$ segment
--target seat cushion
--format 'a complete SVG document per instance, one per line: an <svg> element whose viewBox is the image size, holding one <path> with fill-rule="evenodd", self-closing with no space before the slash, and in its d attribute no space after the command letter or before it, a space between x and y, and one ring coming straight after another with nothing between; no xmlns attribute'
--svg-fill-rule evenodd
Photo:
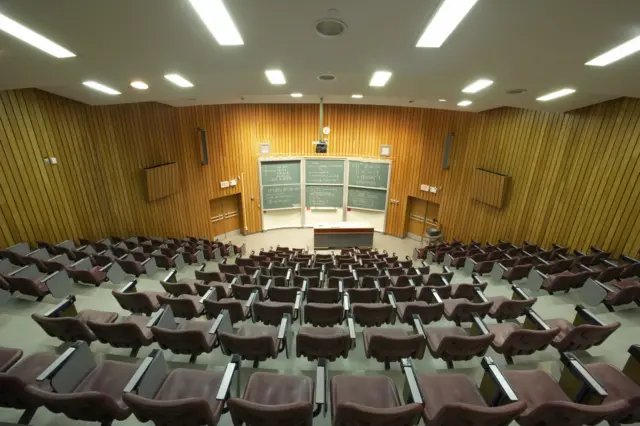
<svg viewBox="0 0 640 426"><path fill-rule="evenodd" d="M0 347L0 372L4 372L16 363L23 355L23 351L19 349L9 348Z"/></svg>
<svg viewBox="0 0 640 426"><path fill-rule="evenodd" d="M502 323L500 324L488 324L487 327L491 333L495 335L493 343L493 346L502 346L510 334L522 328L520 325L515 323Z"/></svg>
<svg viewBox="0 0 640 426"><path fill-rule="evenodd" d="M543 404L552 401L563 401L570 402L569 398L555 380L546 372L539 370L517 371L507 371L503 370L503 374L511 385L514 391L520 400L525 402L527 406L525 410L521 415L526 416Z"/></svg>
<svg viewBox="0 0 640 426"><path fill-rule="evenodd" d="M199 330L203 332L206 340L210 348L213 348L216 339L216 335L209 334L209 331L213 325L213 321L205 321L191 320L187 320L182 323L180 327L181 330Z"/></svg>
<svg viewBox="0 0 640 426"><path fill-rule="evenodd" d="M420 374L417 376L419 385L424 396L425 405L424 410L427 419L433 419L442 408L448 404L455 402L485 407L487 406L474 381L467 374Z"/></svg>
<svg viewBox="0 0 640 426"><path fill-rule="evenodd" d="M252 403L270 406L297 403L307 403L311 404L314 399L314 387L313 380L305 376L295 376L275 373L261 372L252 373L244 393L243 399Z"/></svg>
<svg viewBox="0 0 640 426"><path fill-rule="evenodd" d="M551 328L557 327L561 330L554 339L555 342L559 342L563 340L567 335L575 327L572 323L567 320L563 319L549 319L544 322Z"/></svg>
<svg viewBox="0 0 640 426"><path fill-rule="evenodd" d="M460 298L455 298L457 299L443 299L445 315L450 316L453 312L455 308L459 305L463 303L469 303L469 300Z"/></svg>
<svg viewBox="0 0 640 426"><path fill-rule="evenodd" d="M85 392L97 392L112 399L118 407L120 417L130 414L130 408L122 401L123 390L137 369L139 365L115 361L103 361L83 379L74 391L74 393Z"/></svg>
<svg viewBox="0 0 640 426"><path fill-rule="evenodd" d="M143 335L148 341L152 341L154 338L152 334L151 330L147 325L149 321L149 317L138 315L132 315L127 317L125 321L134 324L138 326Z"/></svg>
<svg viewBox="0 0 640 426"><path fill-rule="evenodd" d="M118 318L118 314L113 312L100 311L96 310L81 310L76 317L80 321L85 322L89 320L100 323L109 323L113 322Z"/></svg>
<svg viewBox="0 0 640 426"><path fill-rule="evenodd" d="M467 334L463 328L459 327L425 327L424 330L430 347L435 351L440 345L440 344L445 337L457 336L466 338Z"/></svg>
<svg viewBox="0 0 640 426"><path fill-rule="evenodd" d="M278 346L277 342L278 340L277 336L278 334L278 327L272 326L266 326L258 324L246 324L239 329L237 333L238 336L251 337L268 336L272 338L276 349Z"/></svg>
<svg viewBox="0 0 640 426"><path fill-rule="evenodd" d="M606 389L608 396L604 399L603 403L608 403L623 399L628 401L632 406L637 407L640 405L640 387L635 382L614 366L603 363L596 363L594 364L585 364L586 370Z"/></svg>
<svg viewBox="0 0 640 426"><path fill-rule="evenodd" d="M203 398L210 404L213 412L221 411L223 403L216 400L216 395L222 379L223 373L219 372L180 368L178 368L170 372L154 397L155 400L167 401L171 401L190 398Z"/></svg>
<svg viewBox="0 0 640 426"><path fill-rule="evenodd" d="M493 305L490 310L489 312L489 316L493 318L496 314L501 304L507 301L512 300L504 296L494 296L490 297L487 297L488 300L493 303Z"/></svg>
<svg viewBox="0 0 640 426"><path fill-rule="evenodd" d="M331 380L331 407L334 418L338 404L350 403L366 407L376 408L380 409L397 407L401 404L395 384L389 377L383 376L366 376L336 375Z"/></svg>

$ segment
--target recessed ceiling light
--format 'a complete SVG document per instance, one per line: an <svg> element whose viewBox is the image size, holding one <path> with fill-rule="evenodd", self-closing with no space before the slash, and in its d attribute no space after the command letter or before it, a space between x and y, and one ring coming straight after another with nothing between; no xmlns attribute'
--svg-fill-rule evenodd
<svg viewBox="0 0 640 426"><path fill-rule="evenodd" d="M472 104L472 101L468 100L465 100L461 101L456 105L460 106L465 107Z"/></svg>
<svg viewBox="0 0 640 426"><path fill-rule="evenodd" d="M118 91L102 84L94 81L86 81L82 83L84 85L98 91L111 95L119 95L122 94Z"/></svg>
<svg viewBox="0 0 640 426"><path fill-rule="evenodd" d="M488 87L493 84L493 80L484 79L480 79L465 87L462 91L462 92L467 93L476 93Z"/></svg>
<svg viewBox="0 0 640 426"><path fill-rule="evenodd" d="M137 80L131 82L130 85L132 87L139 90L147 90L149 86L144 82L142 81Z"/></svg>
<svg viewBox="0 0 640 426"><path fill-rule="evenodd" d="M298 98L304 97L303 96L303 94L301 93L291 93L291 97Z"/></svg>
<svg viewBox="0 0 640 426"><path fill-rule="evenodd" d="M363 97L363 95L361 94L353 94L352 93L351 98L356 99L362 99Z"/></svg>
<svg viewBox="0 0 640 426"><path fill-rule="evenodd" d="M387 71L375 71L370 81L370 86L375 87L382 87L386 85L392 74L391 72Z"/></svg>
<svg viewBox="0 0 640 426"><path fill-rule="evenodd" d="M50 40L2 14L0 14L0 30L1 30L37 48L57 58L64 58L75 57L75 54Z"/></svg>
<svg viewBox="0 0 640 426"><path fill-rule="evenodd" d="M446 102L446 99L438 99L439 102Z"/></svg>
<svg viewBox="0 0 640 426"><path fill-rule="evenodd" d="M418 41L415 47L428 47L437 48L441 46L475 4L478 0L444 0L432 18L427 27Z"/></svg>
<svg viewBox="0 0 640 426"><path fill-rule="evenodd" d="M230 15L224 5L223 0L190 0L191 4L213 36L221 46L244 45L243 40L239 32L233 22Z"/></svg>
<svg viewBox="0 0 640 426"><path fill-rule="evenodd" d="M568 88L565 88L560 90L552 92L536 98L536 100L541 101L547 101L572 94L573 93L577 90Z"/></svg>
<svg viewBox="0 0 640 426"><path fill-rule="evenodd" d="M640 51L640 35L610 50L587 62L585 65L594 66L605 66L617 61L636 52Z"/></svg>
<svg viewBox="0 0 640 426"><path fill-rule="evenodd" d="M280 70L275 69L273 70L266 70L265 73L266 77L267 77L271 84L277 85L281 85L286 84L286 80L284 75L282 71Z"/></svg>
<svg viewBox="0 0 640 426"><path fill-rule="evenodd" d="M193 84L178 74L168 74L163 77L169 81L180 87L186 88L193 87Z"/></svg>

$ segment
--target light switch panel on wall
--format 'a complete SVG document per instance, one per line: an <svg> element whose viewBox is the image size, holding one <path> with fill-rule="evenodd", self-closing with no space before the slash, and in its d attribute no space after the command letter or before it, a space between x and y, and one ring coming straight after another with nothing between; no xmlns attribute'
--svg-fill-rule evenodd
<svg viewBox="0 0 640 426"><path fill-rule="evenodd" d="M230 186L232 186L232 187L237 185L237 181L234 179L230 181L229 182Z"/></svg>
<svg viewBox="0 0 640 426"><path fill-rule="evenodd" d="M223 188L228 188L230 186L229 181L223 181L221 182L220 183L220 187Z"/></svg>

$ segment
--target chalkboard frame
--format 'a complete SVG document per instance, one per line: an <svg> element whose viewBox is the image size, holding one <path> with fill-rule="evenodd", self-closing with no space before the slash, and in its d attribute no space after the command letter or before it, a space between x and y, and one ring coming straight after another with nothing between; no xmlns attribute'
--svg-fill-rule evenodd
<svg viewBox="0 0 640 426"><path fill-rule="evenodd" d="M304 176L303 175L303 162L301 157L273 157L271 158L259 158L258 172L260 187L260 202L262 219L264 224L264 211L270 211L298 210L302 212L304 208L303 195ZM293 184L290 183L277 185L263 185L262 176L262 168L264 163L277 163L280 162L300 162L300 182ZM280 208L264 208L264 188L268 186L292 186L296 185L300 187L300 206L295 206Z"/></svg>

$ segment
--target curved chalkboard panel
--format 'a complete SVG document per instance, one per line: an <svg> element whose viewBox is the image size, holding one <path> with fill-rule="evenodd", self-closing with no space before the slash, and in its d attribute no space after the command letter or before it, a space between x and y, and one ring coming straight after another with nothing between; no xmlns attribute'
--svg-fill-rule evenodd
<svg viewBox="0 0 640 426"><path fill-rule="evenodd" d="M305 182L308 184L344 184L344 160L311 160L307 159L305 162Z"/></svg>
<svg viewBox="0 0 640 426"><path fill-rule="evenodd" d="M305 189L305 201L306 207L320 207L339 208L343 206L343 186L307 185Z"/></svg>
<svg viewBox="0 0 640 426"><path fill-rule="evenodd" d="M349 187L348 190L348 197L347 206L350 208L359 208L373 210L385 211L387 194L386 190L361 188Z"/></svg>
<svg viewBox="0 0 640 426"><path fill-rule="evenodd" d="M301 181L300 160L292 160L288 161L277 161L261 162L261 177L263 186L272 185L299 184Z"/></svg>
<svg viewBox="0 0 640 426"><path fill-rule="evenodd" d="M301 203L300 184L296 185L268 186L263 187L263 210L293 208L299 208Z"/></svg>
<svg viewBox="0 0 640 426"><path fill-rule="evenodd" d="M349 160L349 180L348 184L351 186L358 186L387 189L389 173L389 163L364 162Z"/></svg>

